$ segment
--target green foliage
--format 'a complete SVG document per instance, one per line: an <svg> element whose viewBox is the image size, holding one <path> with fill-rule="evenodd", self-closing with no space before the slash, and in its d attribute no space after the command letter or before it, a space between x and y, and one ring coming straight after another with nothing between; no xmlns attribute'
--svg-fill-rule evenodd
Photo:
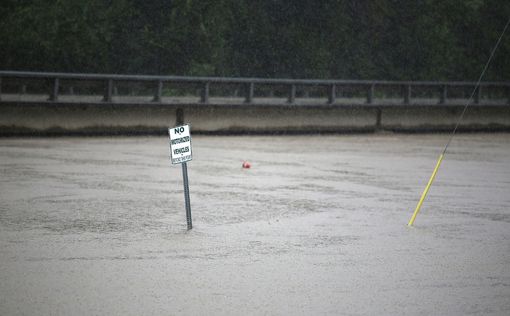
<svg viewBox="0 0 510 316"><path fill-rule="evenodd" d="M4 0L0 9L0 69L44 71L161 74L177 75L363 79L424 80L476 80L499 34L510 15L510 2L496 0L429 0L409 1L387 0L331 0L315 1L293 0L215 0L44 0ZM502 43L487 74L487 80L507 80L510 72L510 29Z"/></svg>

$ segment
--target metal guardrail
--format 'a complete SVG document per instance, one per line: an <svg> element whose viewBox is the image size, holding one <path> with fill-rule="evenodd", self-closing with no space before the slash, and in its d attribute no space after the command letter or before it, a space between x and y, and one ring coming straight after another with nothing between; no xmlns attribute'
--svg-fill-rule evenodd
<svg viewBox="0 0 510 316"><path fill-rule="evenodd" d="M0 71L0 101L2 97L2 82L15 78L23 80L40 79L50 81L49 101L58 102L60 93L61 81L65 80L82 81L100 81L104 83L104 89L103 102L113 102L114 83L123 81L140 82L149 82L154 84L154 97L153 102L161 102L164 83L193 84L201 85L200 103L207 104L210 100L210 85L240 84L246 87L245 91L244 102L250 104L254 102L256 85L273 86L288 86L287 103L295 104L297 87L306 86L320 86L327 89L327 104L336 104L338 87L358 87L366 92L366 104L373 104L376 89L395 88L401 89L401 104L411 104L413 97L413 90L419 88L437 89L439 96L438 104L446 104L448 100L448 90L454 88L468 88L472 89L476 86L476 82L448 81L397 81L375 80L324 80L290 79L240 78L168 76L101 74L89 74L67 73L10 71ZM509 102L508 97L510 93L510 82L482 82L474 95L474 103L479 104L482 96L482 89L495 88L503 89L507 97L507 105ZM26 90L25 86L22 90Z"/></svg>

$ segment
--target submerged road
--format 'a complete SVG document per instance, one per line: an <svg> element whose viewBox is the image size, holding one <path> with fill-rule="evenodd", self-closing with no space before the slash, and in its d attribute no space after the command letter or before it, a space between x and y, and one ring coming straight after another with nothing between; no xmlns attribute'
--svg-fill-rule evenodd
<svg viewBox="0 0 510 316"><path fill-rule="evenodd" d="M188 163L194 230L186 232L181 168L170 164L167 137L97 138L0 138L0 315L255 315L259 314L282 315L510 315L510 134L462 134L455 138L413 228L406 226L448 135L367 135L221 137L196 136L192 139L194 160ZM252 169L241 169L242 160L251 161Z"/></svg>

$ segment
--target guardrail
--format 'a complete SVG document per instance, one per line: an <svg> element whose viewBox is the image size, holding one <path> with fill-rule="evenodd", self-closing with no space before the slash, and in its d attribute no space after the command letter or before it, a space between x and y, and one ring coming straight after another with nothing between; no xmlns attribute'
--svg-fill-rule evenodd
<svg viewBox="0 0 510 316"><path fill-rule="evenodd" d="M436 104L448 104L450 97L449 92L453 90L459 90L463 91L455 99L467 100L475 86L476 82L469 82L453 81L449 82L439 81L396 81L374 80L324 80L290 79L238 78L205 77L165 76L137 75L92 74L9 71L0 71L0 100L2 100L2 86L9 84L15 79L17 85L21 85L18 93L27 94L26 81L41 80L45 82L44 87L47 88L48 102L59 102L59 97L62 93L62 82L71 81L78 85L82 82L101 82L103 89L102 102L113 102L115 84L123 82L149 83L153 88L153 97L151 102L162 102L163 90L164 86L170 84L188 84L199 85L200 89L199 103L204 104L210 103L210 92L211 86L233 85L240 85L244 87L244 103L250 104L257 103L256 88L260 86L269 87L269 90L285 87L286 104L295 104L297 96L298 89L305 90L311 87L320 89L327 100L326 104L335 105L340 98L347 99L364 94L365 105L373 105L375 97L385 100L390 104L412 104L417 90L425 91L429 99L437 98ZM482 100L498 100L504 104L509 104L510 88L510 82L482 82L475 92L473 100L474 104L480 104ZM349 95L343 93L347 89L355 89L356 93ZM73 94L73 89L71 85L69 94Z"/></svg>

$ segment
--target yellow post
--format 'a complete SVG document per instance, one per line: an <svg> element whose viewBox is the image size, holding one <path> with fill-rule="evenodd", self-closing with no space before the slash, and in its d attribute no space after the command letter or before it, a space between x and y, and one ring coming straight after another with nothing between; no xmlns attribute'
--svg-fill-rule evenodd
<svg viewBox="0 0 510 316"><path fill-rule="evenodd" d="M444 153L440 155L436 165L427 185L421 196L421 197L411 218L408 224L408 226L412 226L416 218L417 214L418 214L426 196L435 178L437 172L443 159Z"/></svg>

